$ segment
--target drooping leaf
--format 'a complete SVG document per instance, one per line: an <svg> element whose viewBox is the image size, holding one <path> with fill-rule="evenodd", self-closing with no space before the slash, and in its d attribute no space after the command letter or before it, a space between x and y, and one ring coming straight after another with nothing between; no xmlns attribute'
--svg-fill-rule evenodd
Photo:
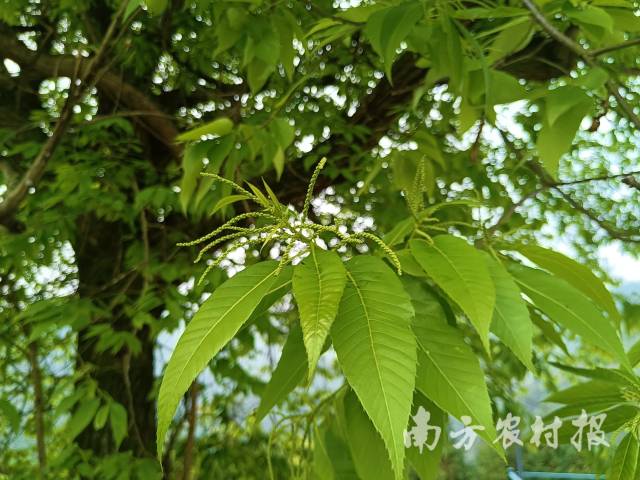
<svg viewBox="0 0 640 480"><path fill-rule="evenodd" d="M583 119L591 110L592 102L588 96L584 95L582 99L567 105L561 91L560 94L550 95L546 102L546 110L561 111L561 114L551 116L555 123L550 124L548 114L543 119L543 125L536 143L540 158L546 170L556 179L557 176L560 158L569 151L577 131Z"/></svg>
<svg viewBox="0 0 640 480"><path fill-rule="evenodd" d="M433 245L423 240L410 240L410 250L417 261L438 286L462 309L476 329L487 352L489 352L489 331L493 316L496 294L493 282L488 267L481 253L462 239L449 235L440 235L433 238Z"/></svg>
<svg viewBox="0 0 640 480"><path fill-rule="evenodd" d="M529 370L535 371L531 360L532 354L532 343L533 329L527 306L522 298L520 290L514 280L500 262L486 253L485 257L495 286L496 300L491 329Z"/></svg>
<svg viewBox="0 0 640 480"><path fill-rule="evenodd" d="M158 400L157 454L160 459L162 455L164 437L180 400L198 374L235 334L248 318L263 298L269 291L277 275L277 262L267 261L250 266L230 279L218 288L214 292L203 304L186 327L167 365L159 391Z"/></svg>
<svg viewBox="0 0 640 480"><path fill-rule="evenodd" d="M612 319L618 321L620 316L612 296L603 283L589 268L558 252L534 245L519 246L517 250L540 267L548 271L557 277L562 278L576 288L589 297L608 313Z"/></svg>
<svg viewBox="0 0 640 480"><path fill-rule="evenodd" d="M486 429L477 433L490 444L496 436L493 422L490 401L483 372L475 355L467 344L459 330L447 324L444 312L436 298L414 279L403 279L406 289L409 293L416 313L412 324L418 344L418 368L416 380L416 388L440 408L457 418L468 416L472 418L474 424L482 426Z"/></svg>
<svg viewBox="0 0 640 480"><path fill-rule="evenodd" d="M343 400L348 443L356 470L361 479L374 478L382 480L389 479L393 480L394 476L390 461L382 438L363 409L356 395L351 391L345 395Z"/></svg>
<svg viewBox="0 0 640 480"><path fill-rule="evenodd" d="M182 164L183 170L183 174L180 185L180 202L183 213L186 213L190 201L196 188L199 175L202 169L203 163L203 159L206 153L208 146L206 142L202 142L190 145L185 150Z"/></svg>
<svg viewBox="0 0 640 480"><path fill-rule="evenodd" d="M283 401L288 394L303 380L307 369L307 361L301 328L296 325L290 332L284 345L280 359L272 375L261 396L261 400L258 408L256 411L256 417L258 421L262 420L269 412L273 407Z"/></svg>
<svg viewBox="0 0 640 480"><path fill-rule="evenodd" d="M297 302L304 341L308 356L308 381L312 378L319 357L336 315L346 281L346 271L339 256L336 252L323 250L312 245L309 254L303 262L294 267L292 287L294 296Z"/></svg>
<svg viewBox="0 0 640 480"><path fill-rule="evenodd" d="M97 398L90 398L79 403L78 407L73 414L67 423L65 430L66 437L70 440L74 439L79 434L91 423L100 405L100 400Z"/></svg>
<svg viewBox="0 0 640 480"><path fill-rule="evenodd" d="M512 264L509 269L523 291L534 303L538 308L555 321L564 327L579 335L585 340L613 355L624 366L630 368L630 364L616 331L612 325L586 296L562 279L548 274L540 270L528 268Z"/></svg>
<svg viewBox="0 0 640 480"><path fill-rule="evenodd" d="M124 406L116 402L110 402L109 422L116 448L117 450L127 434L128 428L128 415Z"/></svg>
<svg viewBox="0 0 640 480"><path fill-rule="evenodd" d="M175 140L182 142L191 141L195 141L206 135L210 135L223 136L229 134L232 130L234 125L232 120L226 117L220 117L215 120L194 128L177 136Z"/></svg>
<svg viewBox="0 0 640 480"><path fill-rule="evenodd" d="M625 480L637 478L637 474L639 467L640 444L635 436L633 432L626 434L617 447L612 462L606 476L607 480Z"/></svg>
<svg viewBox="0 0 640 480"><path fill-rule="evenodd" d="M391 67L396 55L396 51L400 46L401 43L409 34L418 21L422 18L423 12L422 5L414 2L405 2L398 5L374 12L369 17L365 28L365 32L371 43L374 50L379 54L383 61L385 71L387 78L391 79Z"/></svg>
<svg viewBox="0 0 640 480"><path fill-rule="evenodd" d="M396 477L401 479L404 465L404 448L402 434L408 420L415 380L416 359L415 340L410 325L413 309L409 298L396 275L380 258L362 255L347 262L348 279L340 305L337 317L332 327L331 335L340 365L347 379L386 445Z"/></svg>

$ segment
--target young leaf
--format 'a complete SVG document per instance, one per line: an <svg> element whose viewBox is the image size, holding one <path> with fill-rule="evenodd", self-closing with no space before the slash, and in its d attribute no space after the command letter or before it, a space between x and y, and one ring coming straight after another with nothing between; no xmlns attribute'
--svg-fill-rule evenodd
<svg viewBox="0 0 640 480"><path fill-rule="evenodd" d="M111 402L110 407L109 422L116 448L117 450L125 437L126 437L128 429L128 415L126 409L119 403L115 402Z"/></svg>
<svg viewBox="0 0 640 480"><path fill-rule="evenodd" d="M562 278L576 288L589 297L608 313L612 319L619 322L620 316L610 292L606 288L603 283L590 269L570 258L558 252L534 245L526 245L517 248L517 250L540 267L548 271L557 277Z"/></svg>
<svg viewBox="0 0 640 480"><path fill-rule="evenodd" d="M199 140L203 135L210 135L223 136L229 134L233 128L233 121L226 117L221 117L217 119L195 128L181 134L176 137L176 140L180 142L193 141Z"/></svg>
<svg viewBox="0 0 640 480"><path fill-rule="evenodd" d="M406 278L403 282L410 295L416 313L413 322L413 326L418 346L418 370L416 380L416 388L439 407L455 417L470 416L475 424L486 428L478 434L491 445L496 435L493 422L490 402L483 372L475 355L466 343L460 331L448 325L443 310L436 298L415 280Z"/></svg>
<svg viewBox="0 0 640 480"><path fill-rule="evenodd" d="M237 332L270 289L275 280L278 263L274 261L267 261L250 266L233 277L216 289L212 295L203 304L186 327L167 365L159 391L158 402L157 452L161 459L165 435L180 400L198 374Z"/></svg>
<svg viewBox="0 0 640 480"><path fill-rule="evenodd" d="M385 443L397 479L402 478L404 462L404 447L402 433L408 422L415 380L416 358L416 343L409 323L414 312L409 298L396 275L380 258L362 255L347 262L348 279L335 322L332 327L331 335L339 363L348 381Z"/></svg>
<svg viewBox="0 0 640 480"><path fill-rule="evenodd" d="M312 246L309 254L303 262L294 267L292 287L294 296L298 306L305 345L308 356L308 380L311 381L319 357L337 313L338 307L346 282L346 271L338 254L333 251L328 251Z"/></svg>
<svg viewBox="0 0 640 480"><path fill-rule="evenodd" d="M387 78L391 79L391 67L396 55L396 51L400 46L401 42L408 36L415 25L422 18L423 12L422 4L415 2L406 2L398 5L377 11L369 17L365 28L365 32L371 43L374 50L379 54L383 61Z"/></svg>
<svg viewBox="0 0 640 480"><path fill-rule="evenodd" d="M380 435L363 409L355 394L350 390L343 398L346 426L346 432L349 446L358 476L363 479L378 479L382 480L389 479L393 480L394 475L384 443Z"/></svg>
<svg viewBox="0 0 640 480"><path fill-rule="evenodd" d="M611 324L588 298L561 278L557 278L542 271L512 264L510 271L527 296L533 301L536 306L552 319L561 325L579 335L585 340L608 352L618 359L624 367L631 368L630 364L619 338L614 328Z"/></svg>
<svg viewBox="0 0 640 480"><path fill-rule="evenodd" d="M532 360L532 343L533 329L527 306L522 298L521 293L516 283L501 263L485 253L486 260L496 289L496 300L491 329L529 370L534 371Z"/></svg>
<svg viewBox="0 0 640 480"><path fill-rule="evenodd" d="M489 352L489 331L493 316L496 294L493 282L489 270L481 253L462 239L449 235L440 235L433 238L433 245L423 240L410 240L410 248L413 255L420 265L433 280L454 302L458 304L476 329L487 352Z"/></svg>
<svg viewBox="0 0 640 480"><path fill-rule="evenodd" d="M606 476L607 480L625 480L638 478L636 474L639 470L639 464L640 444L632 432L626 434L617 447L615 453L611 466Z"/></svg>
<svg viewBox="0 0 640 480"><path fill-rule="evenodd" d="M256 411L256 417L258 421L262 420L274 406L280 403L303 379L307 370L307 362L301 329L297 325L291 329L284 345L280 359L273 373L269 382L262 393L260 405Z"/></svg>

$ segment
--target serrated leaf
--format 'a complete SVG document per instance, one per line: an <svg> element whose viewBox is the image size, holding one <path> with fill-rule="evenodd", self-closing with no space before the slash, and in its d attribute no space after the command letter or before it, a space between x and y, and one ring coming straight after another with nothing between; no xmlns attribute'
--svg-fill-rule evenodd
<svg viewBox="0 0 640 480"><path fill-rule="evenodd" d="M336 316L338 308L346 282L346 271L340 258L336 252L323 250L311 245L309 255L299 264L294 267L292 286L293 294L298 306L305 347L308 355L308 381L311 381L319 357Z"/></svg>
<svg viewBox="0 0 640 480"><path fill-rule="evenodd" d="M628 480L637 478L638 467L639 463L640 444L633 433L627 433L617 447L610 467L606 476L607 480Z"/></svg>
<svg viewBox="0 0 640 480"><path fill-rule="evenodd" d="M206 135L224 136L228 134L232 131L234 124L228 117L221 117L210 122L192 129L177 136L176 140L180 142L195 141Z"/></svg>
<svg viewBox="0 0 640 480"><path fill-rule="evenodd" d="M379 54L383 61L386 75L391 81L391 68L396 55L396 50L400 47L401 43L410 33L415 25L422 18L423 12L422 4L411 2L406 2L395 6L379 10L370 15L364 30L371 43L374 50Z"/></svg>
<svg viewBox="0 0 640 480"><path fill-rule="evenodd" d="M109 409L109 422L116 449L117 450L127 434L128 430L128 415L126 409L119 403L115 402L111 402Z"/></svg>
<svg viewBox="0 0 640 480"><path fill-rule="evenodd" d="M418 370L416 380L416 388L440 408L459 419L463 416L471 416L474 424L482 426L486 429L477 433L502 455L501 450L492 443L496 435L493 423L491 405L483 372L475 355L465 341L459 330L447 324L445 314L436 298L415 280L406 278L403 282L410 295L416 313L412 325L416 336L418 348Z"/></svg>
<svg viewBox="0 0 640 480"><path fill-rule="evenodd" d="M481 253L462 239L449 235L440 235L433 238L433 245L423 240L413 240L409 242L411 251L415 259L439 287L461 308L477 331L485 349L489 354L489 330L491 325L496 297L494 285L489 270Z"/></svg>
<svg viewBox="0 0 640 480"><path fill-rule="evenodd" d="M404 462L404 447L402 433L408 422L415 380L416 359L415 340L410 325L413 310L410 300L397 276L380 258L363 255L351 259L346 265L348 278L335 322L332 327L331 335L339 363L348 381L385 443L397 479L402 477Z"/></svg>
<svg viewBox="0 0 640 480"><path fill-rule="evenodd" d="M353 392L349 391L343 398L348 443L355 468L360 479L393 479L394 475L384 442L380 435L363 409L357 397Z"/></svg>
<svg viewBox="0 0 640 480"><path fill-rule="evenodd" d="M619 321L620 317L613 298L602 282L589 268L558 252L534 245L519 246L517 250L534 263L558 277L563 279L589 297L608 313L613 320Z"/></svg>
<svg viewBox="0 0 640 480"><path fill-rule="evenodd" d="M523 291L539 309L556 322L580 336L586 341L608 352L620 361L623 366L631 368L630 364L616 331L612 325L601 313L591 300L564 280L541 271L512 264L509 269Z"/></svg>
<svg viewBox="0 0 640 480"><path fill-rule="evenodd" d="M200 372L236 333L249 317L270 289L275 280L278 262L268 261L253 265L240 272L219 287L214 292L203 304L189 323L179 340L166 368L159 391L158 400L157 452L161 459L165 435L182 396Z"/></svg>
<svg viewBox="0 0 640 480"><path fill-rule="evenodd" d="M533 328L526 304L522 298L520 290L514 280L500 262L485 254L490 273L494 283L496 292L496 300L491 329L529 370L534 371L532 360L532 344Z"/></svg>
<svg viewBox="0 0 640 480"><path fill-rule="evenodd" d="M291 329L284 345L280 359L272 375L261 396L261 400L258 408L256 411L256 417L258 421L262 420L269 412L272 408L284 400L287 395L303 380L307 369L307 362L301 329L297 325Z"/></svg>

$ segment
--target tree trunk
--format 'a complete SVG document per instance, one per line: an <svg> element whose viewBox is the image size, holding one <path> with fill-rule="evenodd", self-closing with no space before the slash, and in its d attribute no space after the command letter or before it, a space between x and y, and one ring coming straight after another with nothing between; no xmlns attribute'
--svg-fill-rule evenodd
<svg viewBox="0 0 640 480"><path fill-rule="evenodd" d="M125 302L139 292L141 283L140 275L136 271L123 272L123 257L126 250L125 239L131 237L127 231L130 227L122 223L108 222L90 215L78 220L77 238L74 246L79 279L78 292L80 297L89 299L110 311L110 318L93 318L91 323L109 323L113 330L134 332L141 345L141 352L133 357L125 348L115 355L112 351L100 352L96 351L97 338L87 338L86 331L80 332L78 338L77 365L91 364L94 368L89 372L100 388L121 404L128 412L129 432L120 449L133 450L138 456L153 455L155 448L155 404L150 395L153 389L154 375L154 342L147 327L136 332L119 299L125 298ZM109 428L96 431L90 425L79 436L77 440L80 446L101 456L113 452L115 447Z"/></svg>

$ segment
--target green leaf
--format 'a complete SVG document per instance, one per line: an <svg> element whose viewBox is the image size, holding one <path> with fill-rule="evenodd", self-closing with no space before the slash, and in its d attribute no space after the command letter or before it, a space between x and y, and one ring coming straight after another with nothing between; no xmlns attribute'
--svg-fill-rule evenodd
<svg viewBox="0 0 640 480"><path fill-rule="evenodd" d="M196 144L190 145L185 149L182 165L183 170L183 174L180 185L180 202L183 213L186 213L190 201L196 188L199 174L203 166L203 159L209 146L204 141Z"/></svg>
<svg viewBox="0 0 640 480"><path fill-rule="evenodd" d="M609 32L613 32L614 23L613 18L603 9L591 5L587 5L581 10L575 9L567 12L567 16L575 20L579 23L596 26L601 28Z"/></svg>
<svg viewBox="0 0 640 480"><path fill-rule="evenodd" d="M424 396L419 390L414 391L414 400L413 405L416 409L421 406L430 414L429 424L441 428L441 437L433 450L424 448L421 453L417 446L408 447L406 451L409 462L421 480L436 480L441 469L440 464L442 453L446 439L446 434L445 430L448 419L448 415L439 408Z"/></svg>
<svg viewBox="0 0 640 480"><path fill-rule="evenodd" d="M251 199L247 195L239 194L230 194L232 195L227 195L218 200L213 208L210 213L210 215L214 215L217 212L234 203L241 201Z"/></svg>
<svg viewBox="0 0 640 480"><path fill-rule="evenodd" d="M312 480L334 480L335 476L331 458L329 456L328 450L325 441L327 433L326 429L319 427L314 427L313 444L313 452L312 475Z"/></svg>
<svg viewBox="0 0 640 480"><path fill-rule="evenodd" d="M534 263L556 276L563 279L589 297L609 314L610 318L616 321L621 319L612 296L603 283L589 268L558 252L534 245L519 246L517 250Z"/></svg>
<svg viewBox="0 0 640 480"><path fill-rule="evenodd" d="M93 425L95 430L99 430L103 428L106 423L109 413L110 408L108 403L101 406L95 415Z"/></svg>
<svg viewBox="0 0 640 480"><path fill-rule="evenodd" d="M404 447L402 433L408 422L415 380L416 350L415 340L409 323L414 312L409 298L396 275L380 258L363 255L352 259L346 264L348 279L335 322L332 327L331 335L339 363L349 383L384 441L397 479L402 478L404 459Z"/></svg>
<svg viewBox="0 0 640 480"><path fill-rule="evenodd" d="M533 328L526 304L522 298L520 290L515 282L503 265L488 254L484 254L494 283L496 292L496 300L491 329L529 370L534 371L532 360L532 344Z"/></svg>
<svg viewBox="0 0 640 480"><path fill-rule="evenodd" d="M380 435L363 409L355 394L350 390L343 398L346 426L346 432L349 446L356 471L361 479L393 479L394 475L384 443Z"/></svg>
<svg viewBox="0 0 640 480"><path fill-rule="evenodd" d="M637 478L638 467L639 463L640 445L633 432L626 434L617 447L610 467L606 476L607 480L627 480Z"/></svg>
<svg viewBox="0 0 640 480"><path fill-rule="evenodd" d="M395 225L393 229L386 234L383 238L384 242L389 246L393 246L400 243L403 243L407 236L414 230L415 226L415 221L413 217L409 217L403 220L402 220Z"/></svg>
<svg viewBox="0 0 640 480"><path fill-rule="evenodd" d="M100 405L100 400L96 398L92 398L85 401L82 401L69 420L66 425L65 432L65 436L70 440L72 440L86 428L90 424L96 413Z"/></svg>
<svg viewBox="0 0 640 480"><path fill-rule="evenodd" d="M569 151L577 131L583 119L591 111L592 101L587 97L578 103L573 104L567 108L562 107L563 113L558 116L552 115L551 118L555 119L554 125L550 125L546 114L543 120L542 128L538 136L536 144L540 158L545 168L552 176L557 177L560 158ZM561 97L554 96L547 100L546 104L547 110L554 101L562 102ZM553 106L551 110L557 110ZM561 128L556 127L560 124Z"/></svg>
<svg viewBox="0 0 640 480"><path fill-rule="evenodd" d="M415 2L406 2L401 4L381 10L375 12L369 17L364 31L369 39L374 50L379 54L382 59L387 77L391 81L391 69L393 61L396 56L396 50L400 47L401 43L410 33L415 25L422 18L423 12L422 4Z"/></svg>
<svg viewBox="0 0 640 480"><path fill-rule="evenodd" d="M447 324L445 315L437 299L415 280L406 278L403 282L410 295L416 313L413 324L418 346L418 370L416 380L416 388L440 408L458 418L467 415L473 419L474 424L486 427L477 433L502 454L498 447L492 443L496 435L493 423L491 405L483 372L475 355L465 341L459 330Z"/></svg>
<svg viewBox="0 0 640 480"><path fill-rule="evenodd" d="M19 412L11 402L4 398L0 398L0 415L5 418L11 430L15 432L19 429L21 421L21 417Z"/></svg>
<svg viewBox="0 0 640 480"><path fill-rule="evenodd" d="M291 329L284 345L280 359L273 373L269 382L262 393L260 403L256 413L256 417L258 421L262 420L274 406L280 403L302 381L307 371L307 362L301 329L297 325Z"/></svg>
<svg viewBox="0 0 640 480"><path fill-rule="evenodd" d="M277 261L267 261L250 266L233 277L216 289L195 314L179 340L166 368L159 391L158 400L157 452L158 458L162 457L165 435L181 398L198 374L238 331L270 289L277 275Z"/></svg>
<svg viewBox="0 0 640 480"><path fill-rule="evenodd" d="M281 177L284 170L285 161L284 152L282 147L278 145L275 150L275 152L272 158L272 163L274 168L276 172L276 178L279 180Z"/></svg>
<svg viewBox="0 0 640 480"><path fill-rule="evenodd" d="M335 319L346 281L346 271L340 258L336 252L323 250L311 245L309 255L299 264L294 267L292 287L294 296L298 306L305 345L308 356L308 381L311 381L318 360L332 325Z"/></svg>
<svg viewBox="0 0 640 480"><path fill-rule="evenodd" d="M168 4L168 0L145 0L147 8L151 14L155 16L163 13L166 8Z"/></svg>
<svg viewBox="0 0 640 480"><path fill-rule="evenodd" d="M410 240L410 249L416 260L437 285L461 308L476 329L486 351L490 353L489 340L489 331L492 321L496 295L494 285L488 267L481 253L462 239L449 235L440 235L433 238L433 245L423 240Z"/></svg>
<svg viewBox="0 0 640 480"><path fill-rule="evenodd" d="M554 128L558 119L577 105L589 101L589 98L583 89L571 86L563 86L550 92L545 99L545 114L549 126Z"/></svg>
<svg viewBox="0 0 640 480"><path fill-rule="evenodd" d="M234 124L228 117L221 117L217 119L183 133L177 136L176 140L180 142L195 141L206 135L224 136L228 134L232 131Z"/></svg>
<svg viewBox="0 0 640 480"><path fill-rule="evenodd" d="M111 402L110 406L109 419L110 425L116 449L117 450L125 437L126 437L128 430L128 417L126 409L119 403L115 402Z"/></svg>
<svg viewBox="0 0 640 480"><path fill-rule="evenodd" d="M523 291L533 302L536 306L552 319L564 327L579 335L585 340L608 352L618 359L624 367L631 368L619 338L614 328L611 324L588 298L564 280L550 275L542 271L511 264L510 270Z"/></svg>

